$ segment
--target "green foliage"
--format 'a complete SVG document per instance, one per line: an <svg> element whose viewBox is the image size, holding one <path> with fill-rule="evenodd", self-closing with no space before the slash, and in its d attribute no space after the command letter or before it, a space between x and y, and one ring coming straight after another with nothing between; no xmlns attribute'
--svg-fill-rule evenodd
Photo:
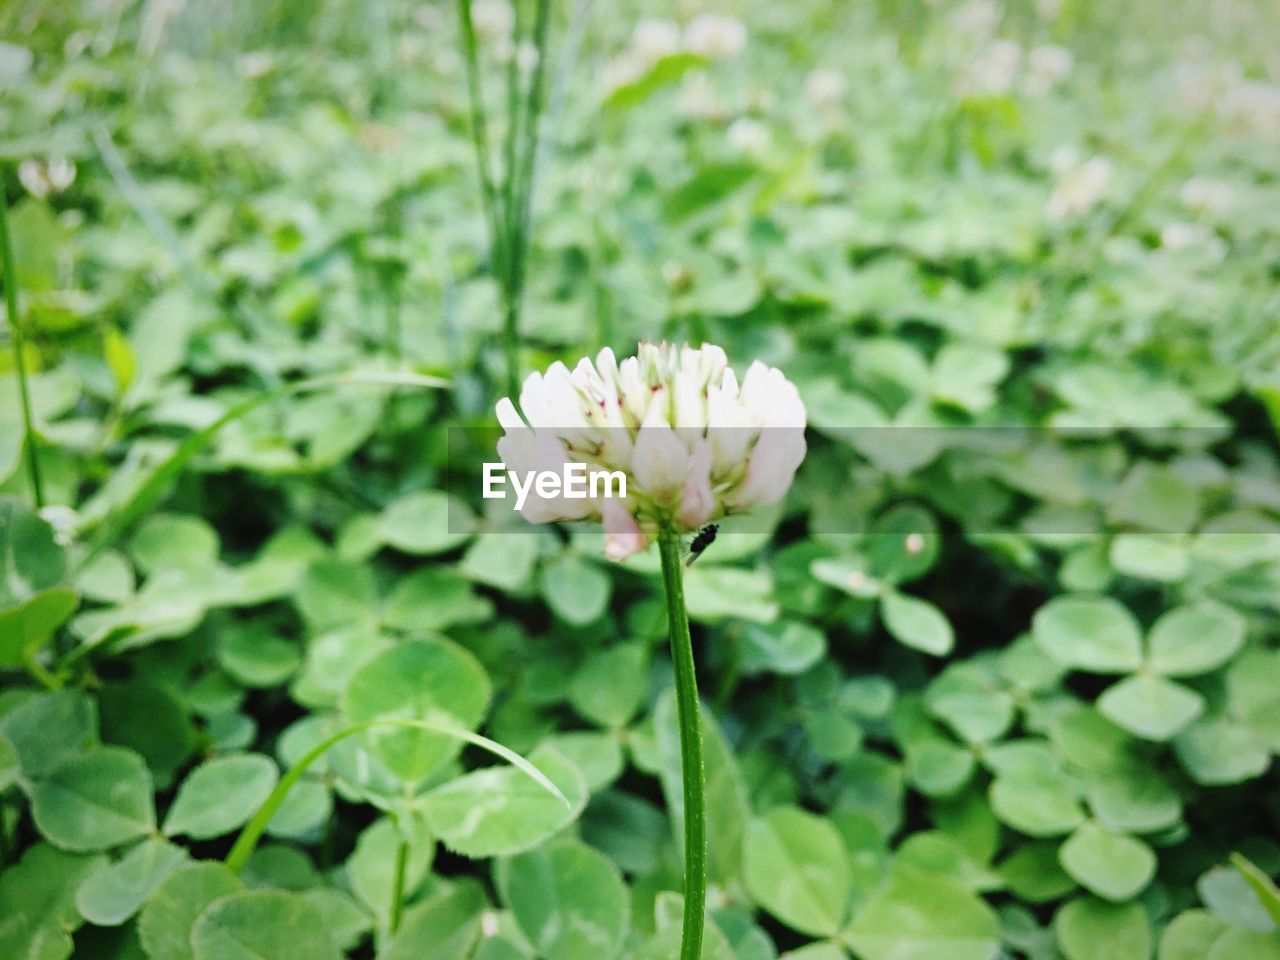
<svg viewBox="0 0 1280 960"><path fill-rule="evenodd" d="M243 754L213 758L191 771L182 783L164 821L163 831L170 836L187 835L197 840L225 835L245 823L263 803L275 785L278 773L275 765L269 758L256 754Z"/></svg>
<svg viewBox="0 0 1280 960"><path fill-rule="evenodd" d="M127 749L115 747L95 747L65 761L47 772L33 787L31 794L32 815L40 832L54 844L64 849L80 852L108 849L144 836L156 828L151 779L142 758Z"/></svg>
<svg viewBox="0 0 1280 960"><path fill-rule="evenodd" d="M817 936L832 936L840 930L844 918L851 885L851 868L841 835L829 821L794 808L778 808L751 823L745 837L744 879L753 898L766 910L793 928Z"/></svg>
<svg viewBox="0 0 1280 960"><path fill-rule="evenodd" d="M209 905L241 889L242 884L227 868L218 863L202 862L179 869L163 880L147 899L139 918L138 931L141 944L150 959L169 958L173 960L192 960L191 928Z"/></svg>
<svg viewBox="0 0 1280 960"><path fill-rule="evenodd" d="M503 863L499 881L504 901L508 904L520 929L538 955L551 960L612 960L617 954L628 926L629 907L627 889L618 870L605 856L582 844L564 843L522 854Z"/></svg>
<svg viewBox="0 0 1280 960"><path fill-rule="evenodd" d="M266 1L255 4L24 4L0 14L6 206L17 282L0 341L0 957L176 960L347 956L397 960L672 960L680 939L684 816L678 744L656 557L607 562L598 530L511 529L471 479L493 448L468 449L463 429L488 424L508 375L651 338L721 343L740 374L755 358L782 368L801 390L810 418L806 462L782 505L730 521L686 577L705 729L711 887L702 960L1274 960L1280 955L1274 759L1280 748L1280 458L1280 301L1276 298L1275 11L1257 2L1207 16L1199 4L1002 4L886 4L730 3L749 33L740 54L689 45L692 5L552 3L539 152L497 107L531 58L478 21L476 60L499 186L514 133L516 192L491 245L476 194L473 130L453 4ZM1073 179L1093 157L1110 164L1107 182L1083 200ZM1075 58L1065 76L1052 79L1053 45ZM504 337L507 308L523 306L516 343ZM58 190L49 177L63 156L76 174ZM531 31L539 2L521 0L521 29Z"/></svg>
<svg viewBox="0 0 1280 960"><path fill-rule="evenodd" d="M259 957L302 955L323 960L340 956L332 941L323 915L299 895L281 890L254 890L227 894L211 902L198 916L189 935L194 960L254 960Z"/></svg>

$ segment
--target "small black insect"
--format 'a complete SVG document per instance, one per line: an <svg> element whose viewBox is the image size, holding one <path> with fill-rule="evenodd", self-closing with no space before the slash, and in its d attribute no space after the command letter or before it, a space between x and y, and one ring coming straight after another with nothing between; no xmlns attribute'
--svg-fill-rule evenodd
<svg viewBox="0 0 1280 960"><path fill-rule="evenodd" d="M718 524L710 523L700 529L693 539L690 545L690 551L686 566L690 566L715 540L718 530Z"/></svg>

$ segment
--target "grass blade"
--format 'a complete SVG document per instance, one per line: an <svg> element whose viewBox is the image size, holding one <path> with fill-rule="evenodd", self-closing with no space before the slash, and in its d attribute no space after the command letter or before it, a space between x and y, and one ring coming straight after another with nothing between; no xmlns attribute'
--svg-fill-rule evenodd
<svg viewBox="0 0 1280 960"><path fill-rule="evenodd" d="M357 372L311 378L265 391L236 405L210 424L186 437L166 460L159 464L151 475L122 506L112 511L91 541L89 551L80 564L85 566L115 542L124 531L163 497L169 486L201 450L205 448L224 427L266 404L289 396L347 385L394 386L437 388L447 386L449 382L439 378L403 373L364 373Z"/></svg>
<svg viewBox="0 0 1280 960"><path fill-rule="evenodd" d="M29 481L31 485L36 508L41 509L45 504L37 450L29 388L29 384L24 355L24 338L18 315L16 269L8 223L8 205L7 198L0 197L0 258L3 262L6 312L11 332L23 422Z"/></svg>
<svg viewBox="0 0 1280 960"><path fill-rule="evenodd" d="M309 767L338 743L349 737L372 729L392 727L420 729L455 737L490 752L518 769L571 809L571 803L550 780L527 760L505 746L482 735L446 724L406 719L389 719L368 721L346 727L322 741L305 754L288 770L250 821L245 826L223 862L234 872L239 872L247 862L270 821L291 789L301 778Z"/></svg>

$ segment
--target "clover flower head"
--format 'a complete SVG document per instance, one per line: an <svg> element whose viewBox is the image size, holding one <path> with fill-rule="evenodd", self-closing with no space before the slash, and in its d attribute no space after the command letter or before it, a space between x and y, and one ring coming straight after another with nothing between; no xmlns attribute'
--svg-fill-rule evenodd
<svg viewBox="0 0 1280 960"><path fill-rule="evenodd" d="M723 118L726 109L706 72L701 70L692 72L685 77L678 95L678 103L683 113L690 118L715 120Z"/></svg>
<svg viewBox="0 0 1280 960"><path fill-rule="evenodd" d="M588 475L622 473L626 480L626 495L575 499L529 495L520 512L532 523L601 518L606 532L606 554L616 561L645 548L661 525L689 533L710 522L776 502L785 495L806 452L804 433L807 412L796 387L778 369L754 361L740 383L720 347L641 343L635 355L618 362L612 350L604 348L593 361L584 357L572 371L561 362L524 380L517 409L511 398L500 400L495 411L504 432L497 450L510 471L562 470L567 463L584 463Z"/></svg>
<svg viewBox="0 0 1280 960"><path fill-rule="evenodd" d="M964 95L994 96L1006 94L1012 89L1021 64L1023 53L1021 46L1014 41L996 38L982 52L964 67L957 81L958 91Z"/></svg>
<svg viewBox="0 0 1280 960"><path fill-rule="evenodd" d="M685 29L684 41L687 51L712 60L729 59L738 55L746 48L748 41L748 29L740 19L716 14L701 14L689 22Z"/></svg>
<svg viewBox="0 0 1280 960"><path fill-rule="evenodd" d="M475 0L471 5L470 12L473 28L478 36L487 40L494 40L511 34L515 24L515 11L509 0Z"/></svg>
<svg viewBox="0 0 1280 960"><path fill-rule="evenodd" d="M847 80L843 74L831 68L817 68L809 73L805 81L806 96L817 106L824 108L834 106L844 95L847 88Z"/></svg>
<svg viewBox="0 0 1280 960"><path fill-rule="evenodd" d="M1106 157L1095 156L1082 163L1069 166L1059 172L1059 178L1048 203L1047 212L1052 219L1064 219L1085 213L1101 201L1112 178L1112 165Z"/></svg>
<svg viewBox="0 0 1280 960"><path fill-rule="evenodd" d="M634 28L631 40L632 50L646 63L650 65L668 56L678 53L681 47L681 32L678 24L670 20L645 18L638 21Z"/></svg>
<svg viewBox="0 0 1280 960"><path fill-rule="evenodd" d="M734 121L729 127L726 134L729 144L738 151L749 154L755 154L765 151L768 147L771 139L769 129L757 120L749 117L741 117Z"/></svg>
<svg viewBox="0 0 1280 960"><path fill-rule="evenodd" d="M28 159L21 162L18 169L18 177L21 184L34 198L41 199L62 192L71 186L76 176L76 166L73 160L58 157L45 160Z"/></svg>
<svg viewBox="0 0 1280 960"><path fill-rule="evenodd" d="M1070 74L1074 66L1074 57L1070 50L1058 45L1048 44L1035 47L1029 51L1027 59L1028 74L1026 84L1028 92L1034 95L1042 95L1051 91Z"/></svg>
<svg viewBox="0 0 1280 960"><path fill-rule="evenodd" d="M1224 182L1202 177L1193 177L1184 183L1179 192L1180 201L1194 212L1220 214L1229 210L1233 202L1233 191L1231 185Z"/></svg>

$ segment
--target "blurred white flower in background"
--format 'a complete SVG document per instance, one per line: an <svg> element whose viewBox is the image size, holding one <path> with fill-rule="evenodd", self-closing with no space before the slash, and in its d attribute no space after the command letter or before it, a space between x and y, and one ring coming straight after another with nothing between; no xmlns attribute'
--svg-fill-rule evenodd
<svg viewBox="0 0 1280 960"><path fill-rule="evenodd" d="M42 199L65 190L73 184L76 176L76 165L68 158L51 158L43 161L31 159L23 160L18 167L18 180L29 194L38 199Z"/></svg>
<svg viewBox="0 0 1280 960"><path fill-rule="evenodd" d="M471 7L471 18L474 31L481 38L490 41L509 36L513 31L515 23L515 11L509 0L473 0Z"/></svg>
<svg viewBox="0 0 1280 960"><path fill-rule="evenodd" d="M1161 248L1173 252L1188 250L1195 250L1200 256L1215 262L1223 259L1227 252L1227 245L1216 233L1198 224L1176 221L1163 226L1160 234Z"/></svg>
<svg viewBox="0 0 1280 960"><path fill-rule="evenodd" d="M672 20L648 19L638 21L632 33L631 48L635 55L648 64L653 64L664 58L680 52L681 46L681 33L679 25Z"/></svg>
<svg viewBox="0 0 1280 960"><path fill-rule="evenodd" d="M1112 166L1109 159L1099 156L1092 157L1083 163L1075 162L1063 163L1060 155L1058 164L1051 163L1058 175L1058 180L1047 206L1047 214L1054 219L1064 219L1082 214L1094 207L1103 197L1112 177Z"/></svg>
<svg viewBox="0 0 1280 960"><path fill-rule="evenodd" d="M1198 213L1220 214L1229 210L1233 202L1233 191L1230 185L1221 181L1200 177L1193 177L1183 184L1179 193L1180 200L1187 208Z"/></svg>
<svg viewBox="0 0 1280 960"><path fill-rule="evenodd" d="M601 80L606 96L623 87L639 81L660 61L683 50L711 60L729 59L745 50L748 37L746 25L736 18L703 13L690 21L682 31L676 21L650 18L639 20L634 27L627 47L611 59L603 69ZM700 104L693 103L684 111L691 116L711 117L723 115L718 103L712 106L709 98ZM695 98L700 90L689 95Z"/></svg>
<svg viewBox="0 0 1280 960"><path fill-rule="evenodd" d="M237 72L243 77L251 80L260 78L268 74L274 66L274 60L272 54L267 51L253 51L241 55L236 62Z"/></svg>
<svg viewBox="0 0 1280 960"><path fill-rule="evenodd" d="M723 119L726 113L726 109L705 71L695 71L686 76L679 91L678 102L682 111L686 116L696 119Z"/></svg>
<svg viewBox="0 0 1280 960"><path fill-rule="evenodd" d="M1040 17L1047 22L1051 23L1056 21L1060 15L1063 4L1063 0L1035 0L1035 8Z"/></svg>
<svg viewBox="0 0 1280 960"><path fill-rule="evenodd" d="M538 62L539 56L536 46L530 41L522 41L519 45L513 47L511 36L505 36L497 39L493 49L495 60L502 65L508 63L514 53L518 69L525 74L531 72Z"/></svg>
<svg viewBox="0 0 1280 960"><path fill-rule="evenodd" d="M1001 19L1002 11L993 0L968 0L970 1L954 9L950 15L950 24L955 31L974 39L985 39L992 36Z"/></svg>
<svg viewBox="0 0 1280 960"><path fill-rule="evenodd" d="M414 7L412 17L415 24L425 30L436 30L445 27L445 21L441 8L431 5L421 4Z"/></svg>
<svg viewBox="0 0 1280 960"><path fill-rule="evenodd" d="M757 154L766 150L770 142L770 132L761 122L749 117L742 117L735 120L729 127L726 134L729 144L737 150L750 154Z"/></svg>
<svg viewBox="0 0 1280 960"><path fill-rule="evenodd" d="M519 413L510 397L500 400L495 411L504 432L497 449L508 470L561 472L565 463L584 463L589 472L621 472L627 476L627 498L571 499L529 495L521 512L533 524L598 516L604 522L607 556L618 561L644 548L664 523L686 533L730 514L777 502L785 495L805 454L806 409L795 386L778 370L757 361L750 365L740 385L721 347L641 343L636 355L618 362L610 348L603 349L594 360L583 358L572 371L557 361L543 374L531 373L521 389Z"/></svg>
<svg viewBox="0 0 1280 960"><path fill-rule="evenodd" d="M1183 249L1194 245L1202 241L1207 233L1201 228L1191 223L1179 221L1169 224L1162 228L1160 236L1162 247L1170 249Z"/></svg>
<svg viewBox="0 0 1280 960"><path fill-rule="evenodd" d="M1240 130L1267 139L1280 139L1280 86L1262 81L1242 79L1228 87L1220 102L1220 112Z"/></svg>
<svg viewBox="0 0 1280 960"><path fill-rule="evenodd" d="M993 41L974 59L963 68L957 82L957 89L960 94L993 96L1006 94L1011 90L1017 77L1023 54L1021 46L1014 41L1000 39Z"/></svg>
<svg viewBox="0 0 1280 960"><path fill-rule="evenodd" d="M646 74L651 65L628 50L623 53L607 61L601 71L600 81L605 97L621 88L636 82Z"/></svg>
<svg viewBox="0 0 1280 960"><path fill-rule="evenodd" d="M820 108L829 108L838 103L844 95L848 85L846 77L838 71L830 68L816 68L808 74L805 81L805 92L809 100Z"/></svg>
<svg viewBox="0 0 1280 960"><path fill-rule="evenodd" d="M1069 76L1074 66L1074 57L1070 50L1058 45L1035 46L1028 52L1026 86L1027 91L1034 95L1042 95L1051 91Z"/></svg>
<svg viewBox="0 0 1280 960"><path fill-rule="evenodd" d="M690 52L711 59L726 59L739 55L746 48L748 41L748 32L744 23L737 18L713 14L701 14L689 22L685 29L684 36L685 47Z"/></svg>
<svg viewBox="0 0 1280 960"><path fill-rule="evenodd" d="M1060 145L1053 150L1048 159L1048 167L1051 172L1060 177L1066 173L1080 162L1080 153L1076 147L1069 145Z"/></svg>

